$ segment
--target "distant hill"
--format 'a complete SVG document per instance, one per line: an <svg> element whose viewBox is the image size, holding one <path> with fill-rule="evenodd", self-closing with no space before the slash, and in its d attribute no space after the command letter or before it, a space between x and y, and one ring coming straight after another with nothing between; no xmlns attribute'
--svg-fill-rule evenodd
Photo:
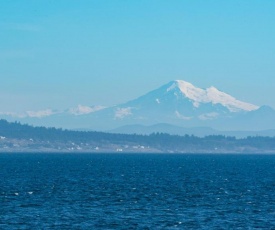
<svg viewBox="0 0 275 230"><path fill-rule="evenodd" d="M166 133L172 135L182 135L180 136L188 135L192 135L196 136L201 137L212 135L219 135L219 132L213 129L206 127L202 127L186 128L168 124L162 123L163 124L148 125L150 126L140 125L128 125L120 127L115 129L109 130L109 132L114 133L128 134L132 134L149 135L153 133Z"/></svg>
<svg viewBox="0 0 275 230"><path fill-rule="evenodd" d="M177 126L168 124L154 124L156 125L151 125L147 126L143 125L128 125L116 128L108 131L112 133L129 134L135 134L148 135L154 133L166 133L172 135L182 135L180 136L188 135L192 135L200 137L203 137L211 135L217 135L234 136L237 138L244 138L248 136L258 136L275 137L275 129L258 131L220 131L207 127L189 127L191 128L181 127Z"/></svg>

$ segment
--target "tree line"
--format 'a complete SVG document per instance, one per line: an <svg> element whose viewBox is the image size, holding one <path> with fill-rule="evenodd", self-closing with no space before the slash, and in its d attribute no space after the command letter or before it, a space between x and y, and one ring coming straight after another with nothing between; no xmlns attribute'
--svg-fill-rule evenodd
<svg viewBox="0 0 275 230"><path fill-rule="evenodd" d="M261 150L267 149L275 152L275 137L250 136L238 139L236 137L220 135L212 135L203 137L199 137L192 135L186 135L182 136L176 135L172 135L165 133L153 133L149 135L125 134L117 134L93 131L75 131L63 129L41 127L37 127L17 122L9 122L5 120L0 120L0 136L8 138L19 139L31 139L40 141L61 142L66 142L70 141L75 143L79 142L83 143L87 142L113 144L122 144L120 145L132 144L148 146L156 148L160 148L166 150L178 150L185 149L191 151L197 149L210 150L214 150L239 148L243 148L247 149L252 148Z"/></svg>

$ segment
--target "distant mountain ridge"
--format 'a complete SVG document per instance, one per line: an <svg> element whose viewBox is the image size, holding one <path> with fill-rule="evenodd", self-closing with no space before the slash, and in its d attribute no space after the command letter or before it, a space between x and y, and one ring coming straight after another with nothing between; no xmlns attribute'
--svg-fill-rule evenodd
<svg viewBox="0 0 275 230"><path fill-rule="evenodd" d="M168 124L157 124L149 126L139 125L128 125L116 128L108 131L111 133L134 134L147 135L149 135L153 133L167 133L171 135L178 135L182 136L187 135L192 135L200 137L203 137L211 135L216 135L233 136L237 138L244 138L250 136L254 137L258 136L262 136L275 137L275 129L264 130L256 131L221 131L206 127L193 127L188 128L176 126Z"/></svg>
<svg viewBox="0 0 275 230"><path fill-rule="evenodd" d="M169 124L169 125L189 128L200 127L208 127L212 129L228 131L249 131L255 131L271 129L275 129L275 111L271 108L267 106L260 107L246 102L241 101L230 95L219 90L213 86L203 89L196 87L190 83L182 80L176 80L168 83L137 98L118 105L109 107L97 106L85 106L79 105L78 107L69 109L65 111L59 111L47 110L35 112L28 111L25 116L17 117L13 114L8 114L2 113L2 118L11 121L17 120L28 124L50 126L72 129L107 130L112 130L119 127L135 125L150 126L160 124Z"/></svg>

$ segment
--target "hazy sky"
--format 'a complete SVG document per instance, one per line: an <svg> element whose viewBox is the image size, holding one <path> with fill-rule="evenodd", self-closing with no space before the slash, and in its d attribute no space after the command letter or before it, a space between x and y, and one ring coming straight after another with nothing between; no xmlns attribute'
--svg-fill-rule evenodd
<svg viewBox="0 0 275 230"><path fill-rule="evenodd" d="M116 0L42 0L11 0L13 1L0 1L0 111L13 111L34 110L48 108L66 108L78 105L111 105L121 103L137 97L172 80L179 79L188 81L199 87L207 88L212 85L242 100L259 105L267 104L275 108L275 1L267 0L227 0L140 0L136 1Z"/></svg>

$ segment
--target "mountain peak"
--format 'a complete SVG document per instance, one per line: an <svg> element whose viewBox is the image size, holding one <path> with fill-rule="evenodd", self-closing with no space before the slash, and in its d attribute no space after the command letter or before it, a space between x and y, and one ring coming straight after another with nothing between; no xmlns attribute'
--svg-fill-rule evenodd
<svg viewBox="0 0 275 230"><path fill-rule="evenodd" d="M186 92L192 90L190 91L198 89L200 89L196 87L192 84L186 81L182 80L175 80L171 82L170 83L171 86L169 88L170 90L175 88L179 88L182 92Z"/></svg>
<svg viewBox="0 0 275 230"><path fill-rule="evenodd" d="M196 87L190 83L182 80L176 80L171 82L171 86L167 89L167 93L168 92L172 90L178 89L184 96L190 99L195 102L202 102L203 100L204 94L205 94L204 90Z"/></svg>

